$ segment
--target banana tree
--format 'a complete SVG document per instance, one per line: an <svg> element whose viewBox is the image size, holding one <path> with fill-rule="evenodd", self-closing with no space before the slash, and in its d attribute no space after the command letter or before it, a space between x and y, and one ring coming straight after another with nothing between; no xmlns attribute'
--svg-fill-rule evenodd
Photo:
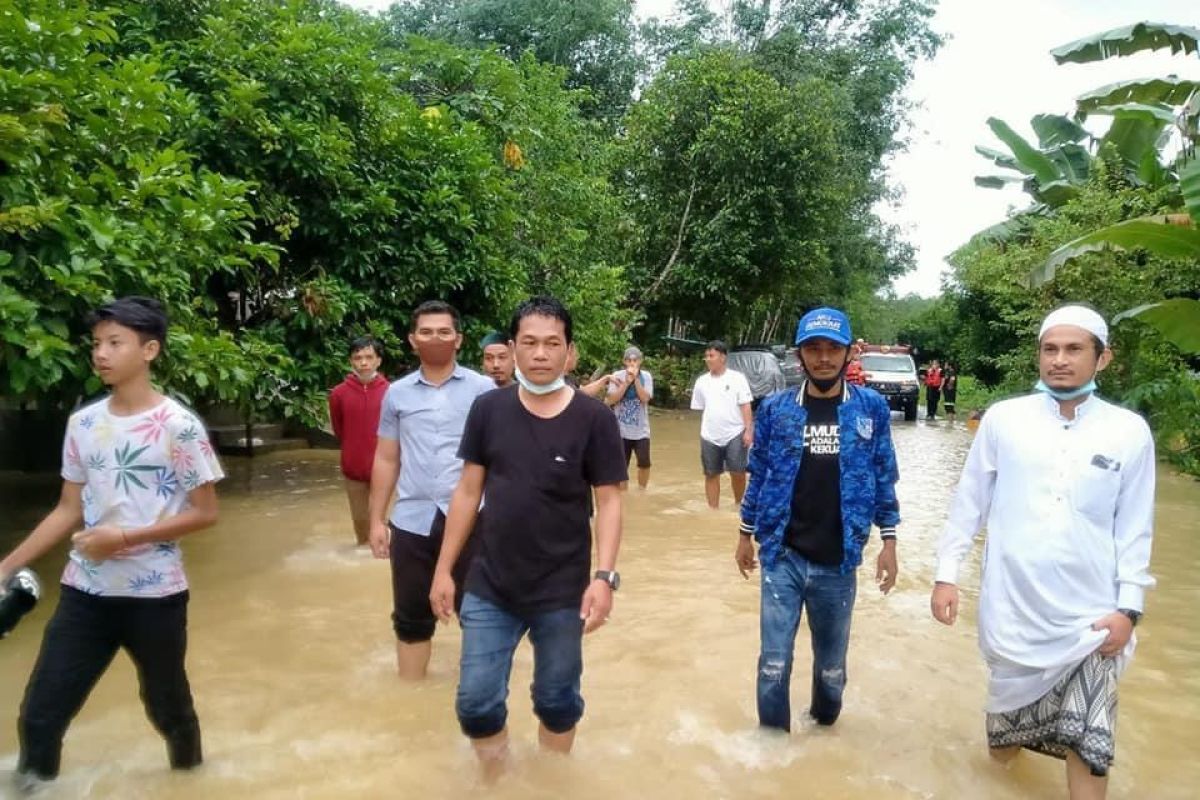
<svg viewBox="0 0 1200 800"><path fill-rule="evenodd" d="M1176 131L1186 149L1197 144L1197 122L1200 117L1200 82L1173 77L1117 82L1077 97L1075 117L1046 114L1035 116L1030 123L1038 138L1036 147L1004 122L994 118L988 120L989 129L1010 149L1008 153L978 145L975 151L1007 172L974 178L978 187L999 189L1018 183L1037 203L1020 215L1047 213L1071 200L1089 177L1092 159L1110 145L1122 159L1130 182L1158 187L1176 180L1170 165L1162 163L1160 155ZM1144 22L1079 39L1050 51L1057 63L1085 63L1147 50L1169 48L1175 53L1200 53L1200 28ZM1104 136L1096 139L1082 125L1090 115L1108 115L1113 120ZM1024 227L1003 223L978 233L976 238L1003 239Z"/></svg>
<svg viewBox="0 0 1200 800"><path fill-rule="evenodd" d="M1167 259L1200 260L1200 159L1193 158L1180 169L1180 188L1187 213L1157 215L1129 220L1105 227L1076 238L1053 251L1046 261L1034 270L1030 277L1034 285L1052 280L1058 268L1070 260L1086 253L1107 250L1126 251L1139 249ZM1200 354L1200 300L1193 298L1173 298L1127 310L1115 316L1114 323L1127 318L1136 319L1152 327L1184 353Z"/></svg>
<svg viewBox="0 0 1200 800"><path fill-rule="evenodd" d="M1136 170L1139 180L1153 184L1177 179L1186 213L1170 213L1128 220L1090 232L1060 246L1029 275L1034 285L1052 280L1059 266L1085 253L1107 250L1127 251L1140 250L1168 259L1200 260L1200 161L1194 151L1200 139L1200 82L1173 77L1119 82L1096 89L1077 98L1077 119L1082 120L1089 114L1110 114L1114 121L1105 137ZM1139 23L1077 40L1050 51L1058 63L1084 63L1169 47L1173 53L1194 54L1200 52L1200 29L1152 23ZM1200 354L1200 301L1193 297L1179 297L1143 305L1117 314L1113 323L1134 318L1152 327L1184 353ZM1177 131L1180 138L1180 155L1175 174L1160 164L1157 155Z"/></svg>

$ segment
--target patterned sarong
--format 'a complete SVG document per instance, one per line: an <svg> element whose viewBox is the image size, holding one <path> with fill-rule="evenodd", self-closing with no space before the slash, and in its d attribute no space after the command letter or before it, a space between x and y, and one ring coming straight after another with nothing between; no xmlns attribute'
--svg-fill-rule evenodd
<svg viewBox="0 0 1200 800"><path fill-rule="evenodd" d="M1117 702L1115 661L1094 652L1042 698L1024 707L1008 712L987 714L986 726L989 746L994 748L1018 746L1065 760L1068 751L1074 751L1096 776L1105 776L1113 761L1115 752L1114 740Z"/></svg>

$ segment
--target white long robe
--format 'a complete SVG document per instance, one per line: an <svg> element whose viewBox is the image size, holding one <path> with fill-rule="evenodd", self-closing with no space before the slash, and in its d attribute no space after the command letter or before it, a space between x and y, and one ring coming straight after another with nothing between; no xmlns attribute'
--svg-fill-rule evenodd
<svg viewBox="0 0 1200 800"><path fill-rule="evenodd" d="M959 567L982 528L987 527L978 618L979 646L990 671L987 711L1009 712L1039 699L1104 641L1107 632L1091 630L1094 622L1119 608L1142 611L1145 591L1155 584L1148 571L1151 548L1155 468L1154 446L1148 426L1138 415L1092 396L1078 406L1074 420L1065 420L1051 396L1039 393L998 403L985 414L967 459L938 548L937 581L957 584ZM1118 671L1123 670L1136 645L1133 636L1118 660Z"/></svg>

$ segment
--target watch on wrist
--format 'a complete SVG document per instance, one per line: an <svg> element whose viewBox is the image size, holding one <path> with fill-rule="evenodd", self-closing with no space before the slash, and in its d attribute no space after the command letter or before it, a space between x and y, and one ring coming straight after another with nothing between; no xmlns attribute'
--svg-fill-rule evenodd
<svg viewBox="0 0 1200 800"><path fill-rule="evenodd" d="M620 576L618 572L611 570L597 570L594 575L594 580L601 580L608 584L610 588L614 591L618 590L620 585Z"/></svg>
<svg viewBox="0 0 1200 800"><path fill-rule="evenodd" d="M1142 616L1142 612L1130 609L1120 608L1118 612L1126 616L1130 620L1133 627L1136 627L1139 621Z"/></svg>

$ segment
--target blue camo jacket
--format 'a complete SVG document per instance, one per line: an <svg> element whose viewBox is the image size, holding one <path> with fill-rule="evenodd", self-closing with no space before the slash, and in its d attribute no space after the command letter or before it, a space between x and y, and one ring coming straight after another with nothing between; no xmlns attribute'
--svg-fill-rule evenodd
<svg viewBox="0 0 1200 800"><path fill-rule="evenodd" d="M895 488L898 477L898 467L891 435L889 407L884 399L872 389L845 384L842 404L838 405L840 486L844 555L839 571L844 575L859 567L872 522L883 531L892 531L901 522ZM801 402L803 385L769 395L762 403L755 418L753 445L748 458L750 477L741 507L741 531L753 534L760 546L759 557L765 566L773 566L781 556L790 515L795 482L803 451L803 433L808 412Z"/></svg>

